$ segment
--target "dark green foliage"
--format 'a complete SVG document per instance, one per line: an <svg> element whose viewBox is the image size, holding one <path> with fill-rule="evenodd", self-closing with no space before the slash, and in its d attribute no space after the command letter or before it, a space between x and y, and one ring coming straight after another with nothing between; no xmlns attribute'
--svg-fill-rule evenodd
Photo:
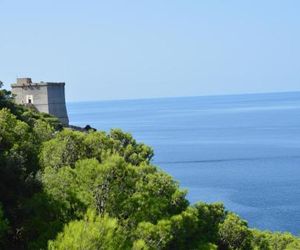
<svg viewBox="0 0 300 250"><path fill-rule="evenodd" d="M109 143L109 149L111 149L113 153L116 153L124 157L125 160L133 165L138 165L142 163L149 163L153 156L153 150L149 147L144 144L140 144L136 142L136 141L130 134L122 132L120 129L113 129L109 135L107 136L110 138Z"/></svg>
<svg viewBox="0 0 300 250"><path fill-rule="evenodd" d="M1 89L3 86L3 84L0 80L0 109L3 108L14 108L13 99L13 98L10 91L4 90L6 89Z"/></svg>
<svg viewBox="0 0 300 250"><path fill-rule="evenodd" d="M34 126L37 121L42 121L48 124L57 131L62 130L63 126L61 122L60 122L58 118L54 117L51 115L45 113L41 113L37 112L34 108L26 108L22 106L16 106L18 107L15 112L17 114L15 114L20 120L24 121L30 125L30 126Z"/></svg>
<svg viewBox="0 0 300 250"><path fill-rule="evenodd" d="M9 225L8 221L5 217L3 212L1 204L0 205L0 248L3 248L5 244L4 237L5 239L5 237L8 233Z"/></svg>
<svg viewBox="0 0 300 250"><path fill-rule="evenodd" d="M249 229L247 223L234 214L227 212L222 204L197 203L191 206L185 197L187 192L180 189L178 183L173 178L152 165L153 149L141 143L137 143L131 135L118 129L111 130L109 134L88 128L82 132L64 129L58 119L46 114L38 113L34 108L15 105L10 92L0 89L0 249L7 249L132 249L136 250L157 249L197 249L201 250L232 249L282 250L300 249L300 240L290 234L263 232Z"/></svg>
<svg viewBox="0 0 300 250"><path fill-rule="evenodd" d="M23 238L27 243L29 249L44 249L47 247L47 243L49 239L54 239L57 233L63 229L64 223L68 222L70 218L65 216L65 209L64 205L60 202L51 198L51 197L44 193L40 192L35 194L34 196L26 201L23 206L24 221L23 222Z"/></svg>
<svg viewBox="0 0 300 250"><path fill-rule="evenodd" d="M217 243L219 239L218 228L220 224L224 221L226 214L224 205L222 203L218 203L208 204L201 202L199 202L195 204L195 208L197 209L198 213L198 237L202 237L204 241L210 242Z"/></svg>
<svg viewBox="0 0 300 250"><path fill-rule="evenodd" d="M219 239L218 234L218 227L225 217L225 211L222 204L211 204L199 203L192 207L188 207L180 213L172 216L167 219L165 218L159 221L155 224L148 222L141 222L138 226L135 233L136 239L136 243L141 242L149 249L215 249L215 245Z"/></svg>
<svg viewBox="0 0 300 250"><path fill-rule="evenodd" d="M135 233L138 242L142 241L147 248L152 249L192 249L192 247L198 239L193 237L198 230L197 225L197 209L190 207L184 211L179 214L173 216L168 219L163 219L157 222L157 224L153 224L149 222L143 222L139 223Z"/></svg>
<svg viewBox="0 0 300 250"><path fill-rule="evenodd" d="M80 211L84 211L86 208L91 207L97 210L99 214L107 213L111 216L124 220L130 225L134 225L144 220L154 222L163 217L174 214L187 207L187 202L184 197L185 193L178 190L178 184L172 180L169 176L158 171L153 167L147 165L143 166L135 167L128 163L121 156L113 156L101 163L94 159L79 160L73 168L66 166L58 169L47 167L44 172L42 179L46 192L57 200L63 200L65 207L69 209L70 213L75 213L74 216L80 216Z"/></svg>
<svg viewBox="0 0 300 250"><path fill-rule="evenodd" d="M92 130L88 133L84 133L67 129L66 129L56 134L55 138L45 143L40 155L41 163L43 167L50 166L48 167L59 168L66 165L73 167L77 161L81 159L94 158L101 162L109 155L117 154L123 157L125 161L134 165L139 165L143 163L149 163L153 155L153 150L149 147L143 144L140 144L135 141L130 134L117 130L111 130L110 135L103 132L96 132Z"/></svg>
<svg viewBox="0 0 300 250"><path fill-rule="evenodd" d="M77 160L85 158L85 147L83 143L85 136L83 133L77 131L73 131L69 129L66 129L56 134L55 138L49 141L45 142L42 149L40 154L41 164L44 168L48 166L53 168L58 169L64 166L74 166Z"/></svg>
<svg viewBox="0 0 300 250"><path fill-rule="evenodd" d="M252 230L253 239L252 243L253 249L266 250L286 250L284 249L292 250L296 250L300 249L300 239L295 238L292 234L288 233L274 233L266 231L264 231Z"/></svg>
<svg viewBox="0 0 300 250"><path fill-rule="evenodd" d="M229 213L221 224L219 224L219 235L222 246L224 246L229 249L236 250L246 250L251 249L251 242L252 238L251 232L249 229L246 221L240 219L237 215L230 213Z"/></svg>
<svg viewBox="0 0 300 250"><path fill-rule="evenodd" d="M35 137L29 125L19 120L6 109L2 109L0 112L0 195L4 210L12 228L16 232L12 232L11 236L18 231L17 240L21 239L21 230L23 218L22 208L21 204L35 192L39 189L38 182L34 179L35 174L39 167L37 163L38 145L35 141Z"/></svg>
<svg viewBox="0 0 300 250"><path fill-rule="evenodd" d="M40 151L41 144L46 140L48 140L53 136L54 128L52 123L47 121L46 116L50 119L50 116L41 114L22 106L13 104L13 99L10 92L5 90L0 90L0 202L2 203L5 216L8 219L4 219L9 223L9 229L6 233L3 242L5 242L5 248L10 249L22 249L27 245L25 233L26 229L24 226L26 218L25 205L32 196L41 190L41 186L36 176L37 172L41 169L38 160L38 155Z"/></svg>

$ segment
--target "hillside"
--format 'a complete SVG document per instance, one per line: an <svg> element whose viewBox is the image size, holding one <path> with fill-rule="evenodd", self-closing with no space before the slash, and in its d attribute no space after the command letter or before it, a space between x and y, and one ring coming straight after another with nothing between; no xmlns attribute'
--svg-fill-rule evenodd
<svg viewBox="0 0 300 250"><path fill-rule="evenodd" d="M186 198L186 191L180 189L179 184L170 176L152 164L153 150L145 144L137 142L130 134L114 129L109 133L91 130L86 132L75 131L64 127L55 117L37 112L34 108L15 105L10 92L2 89L0 93L0 245L2 249L157 249L300 249L300 239L288 233L271 233L248 228L247 222L225 209L221 203L209 204L201 202L191 205Z"/></svg>

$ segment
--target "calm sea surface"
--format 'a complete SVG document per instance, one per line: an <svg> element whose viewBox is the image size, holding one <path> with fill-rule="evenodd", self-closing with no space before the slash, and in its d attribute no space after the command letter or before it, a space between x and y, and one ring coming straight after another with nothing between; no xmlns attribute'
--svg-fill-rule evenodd
<svg viewBox="0 0 300 250"><path fill-rule="evenodd" d="M107 131L112 128L120 128L133 134L136 139L152 146L155 151L154 163L176 178L180 183L181 187L188 189L189 193L188 198L192 203L200 200L208 202L222 201L227 208L234 211L247 220L251 226L270 230L289 231L295 234L300 234L300 92L292 93L221 96L137 100L68 103L70 124L84 126L88 124L98 129Z"/></svg>

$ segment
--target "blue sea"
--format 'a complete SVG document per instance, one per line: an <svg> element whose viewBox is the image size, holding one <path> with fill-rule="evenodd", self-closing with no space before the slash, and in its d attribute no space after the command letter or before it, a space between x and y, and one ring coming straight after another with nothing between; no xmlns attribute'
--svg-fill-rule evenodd
<svg viewBox="0 0 300 250"><path fill-rule="evenodd" d="M256 94L239 95L194 97L108 101L68 103L68 108L70 123L74 125L84 126L88 124L100 130L108 131L112 128L121 128L125 131L132 133L137 140L153 147L155 151L155 156L153 162L179 181L181 187L188 190L188 198L192 204L197 201L215 202L219 201L223 202L226 208L235 212L248 221L250 226L273 231L289 231L295 234L300 235L300 92Z"/></svg>

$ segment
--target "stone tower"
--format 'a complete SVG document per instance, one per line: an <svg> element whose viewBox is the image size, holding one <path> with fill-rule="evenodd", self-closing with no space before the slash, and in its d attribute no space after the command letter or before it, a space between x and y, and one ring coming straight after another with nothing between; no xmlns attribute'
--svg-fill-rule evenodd
<svg viewBox="0 0 300 250"><path fill-rule="evenodd" d="M17 78L17 82L11 85L12 89L12 94L16 95L15 98L16 103L21 104L31 104L35 106L38 111L50 114L55 116L60 119L63 124L68 125L69 122L67 112L65 100L65 92L64 88L65 84L64 82L47 82L33 83L31 78Z"/></svg>

